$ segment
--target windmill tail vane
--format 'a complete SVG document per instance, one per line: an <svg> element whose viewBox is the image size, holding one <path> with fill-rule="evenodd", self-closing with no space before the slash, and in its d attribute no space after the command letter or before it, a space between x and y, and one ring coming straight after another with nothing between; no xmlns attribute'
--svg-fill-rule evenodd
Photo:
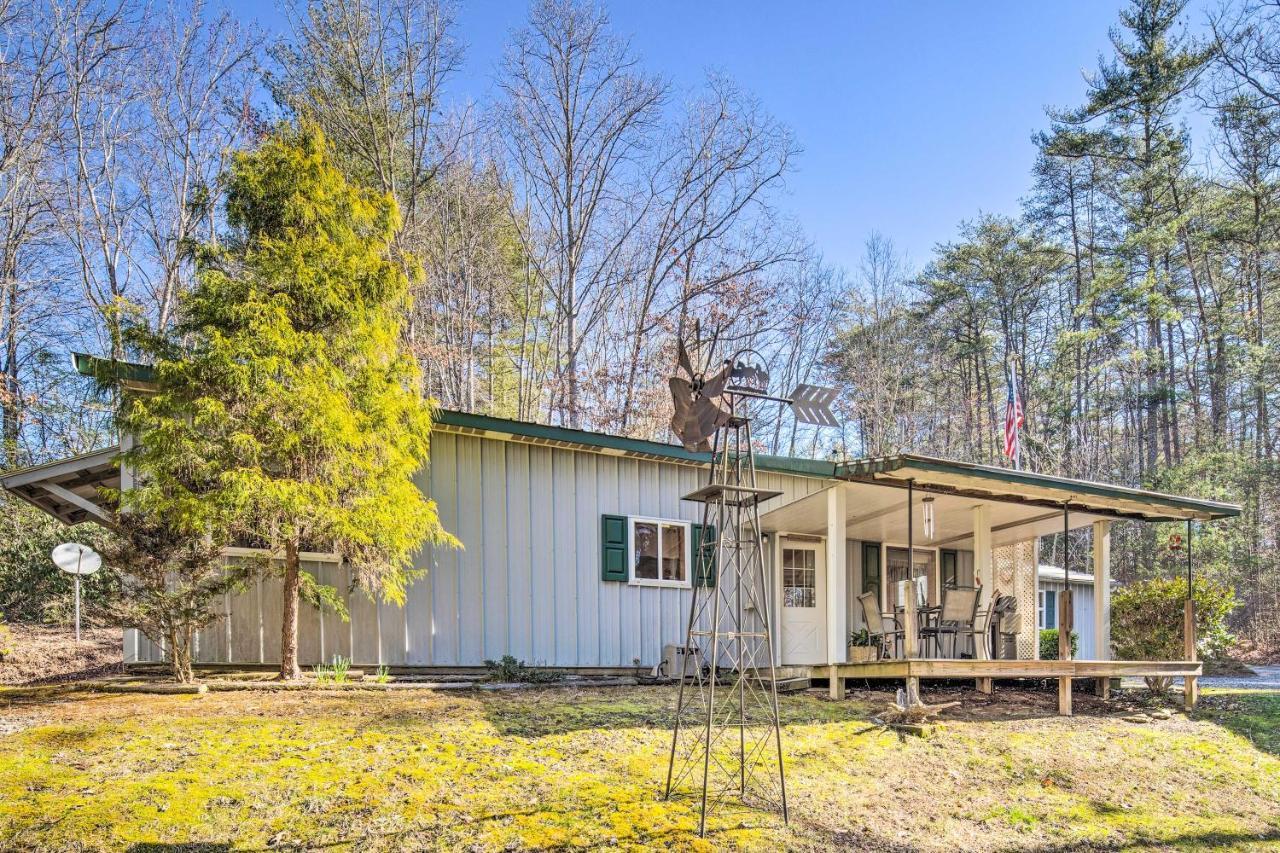
<svg viewBox="0 0 1280 853"><path fill-rule="evenodd" d="M711 372L710 363L698 371L682 339L677 344L677 374L670 379L674 412L671 428L686 448L711 451L706 484L682 499L702 504L702 524L696 529L694 580L684 646L700 664L678 674L676 709L665 789L666 798L691 794L699 798L699 834L705 835L708 817L733 800L788 815L781 729L779 719L771 605L764 565L760 505L782 493L758 486L747 401L790 405L798 420L820 426L837 425L830 409L835 391L801 384L789 397L771 396L763 358L749 349L738 353Z"/></svg>

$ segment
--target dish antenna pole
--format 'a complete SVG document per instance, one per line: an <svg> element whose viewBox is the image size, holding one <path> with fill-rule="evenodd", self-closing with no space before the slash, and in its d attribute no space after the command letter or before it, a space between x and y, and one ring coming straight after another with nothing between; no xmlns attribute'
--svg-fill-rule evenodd
<svg viewBox="0 0 1280 853"><path fill-rule="evenodd" d="M676 710L664 797L692 785L700 799L699 834L705 836L708 813L732 798L749 805L780 811L785 822L789 819L777 694L773 624L764 564L759 505L782 492L758 487L749 408L756 402L790 405L798 421L823 426L838 425L830 409L835 391L801 384L787 397L771 396L763 358L752 350L742 350L712 370L708 353L705 364L697 364L682 339L678 341L678 374L670 379L674 411L671 428L689 451L711 451L706 485L682 499L703 504L702 525L695 547L693 586L685 641L686 657L697 665L678 674Z"/></svg>
<svg viewBox="0 0 1280 853"><path fill-rule="evenodd" d="M74 582L74 604L75 636L77 644L81 641L81 577L91 575L100 569L102 561L101 557L90 547L76 543L64 543L55 547L51 553L52 560L59 569L73 576Z"/></svg>

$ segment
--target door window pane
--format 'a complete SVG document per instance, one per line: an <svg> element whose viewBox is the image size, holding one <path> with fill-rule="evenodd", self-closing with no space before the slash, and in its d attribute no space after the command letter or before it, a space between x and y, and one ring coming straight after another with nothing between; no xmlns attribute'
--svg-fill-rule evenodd
<svg viewBox="0 0 1280 853"><path fill-rule="evenodd" d="M653 522L635 521L633 531L633 578L655 580L659 579L659 525Z"/></svg>
<svg viewBox="0 0 1280 853"><path fill-rule="evenodd" d="M811 608L816 606L816 552L809 548L784 548L782 554L783 607Z"/></svg>

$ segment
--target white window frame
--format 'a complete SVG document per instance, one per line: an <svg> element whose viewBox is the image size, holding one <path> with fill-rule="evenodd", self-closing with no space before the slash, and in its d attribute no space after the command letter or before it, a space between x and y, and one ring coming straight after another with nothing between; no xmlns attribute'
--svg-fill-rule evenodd
<svg viewBox="0 0 1280 853"><path fill-rule="evenodd" d="M692 588L692 523L684 520L641 516L627 516L628 584L632 586L648 586L687 589ZM659 535L658 551L659 557L659 574L661 574L661 535L662 525L679 526L684 529L684 552L685 578L682 582L660 579L638 578L634 575L636 550L635 545L635 527L636 523L650 523L658 525Z"/></svg>

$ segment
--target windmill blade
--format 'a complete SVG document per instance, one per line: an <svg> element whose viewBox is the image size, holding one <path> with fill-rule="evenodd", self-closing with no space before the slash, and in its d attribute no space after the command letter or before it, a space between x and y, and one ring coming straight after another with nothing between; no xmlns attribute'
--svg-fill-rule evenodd
<svg viewBox="0 0 1280 853"><path fill-rule="evenodd" d="M716 375L705 380L700 390L702 395L708 398L717 398L722 395L732 373L732 367L727 362L722 370Z"/></svg>
<svg viewBox="0 0 1280 853"><path fill-rule="evenodd" d="M694 373L693 367L686 347L683 338L677 338L677 356L678 366L683 369L688 376L692 377Z"/></svg>
<svg viewBox="0 0 1280 853"><path fill-rule="evenodd" d="M830 407L837 393L834 389L806 384L799 384L790 396L792 409L797 421L824 427L837 427L839 423Z"/></svg>
<svg viewBox="0 0 1280 853"><path fill-rule="evenodd" d="M681 377L670 377L669 382L673 402L672 431L685 447L691 451L709 449L709 438L728 420L729 414L708 397L694 392L692 384Z"/></svg>

